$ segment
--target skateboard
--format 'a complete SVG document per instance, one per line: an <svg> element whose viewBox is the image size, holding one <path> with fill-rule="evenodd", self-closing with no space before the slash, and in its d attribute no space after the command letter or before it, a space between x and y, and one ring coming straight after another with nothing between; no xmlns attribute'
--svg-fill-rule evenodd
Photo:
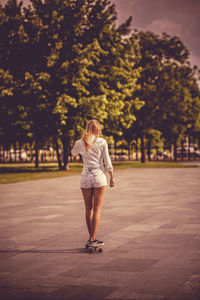
<svg viewBox="0 0 200 300"><path fill-rule="evenodd" d="M85 247L88 251L90 253L98 252L101 253L103 252L102 245L90 245L86 244Z"/></svg>

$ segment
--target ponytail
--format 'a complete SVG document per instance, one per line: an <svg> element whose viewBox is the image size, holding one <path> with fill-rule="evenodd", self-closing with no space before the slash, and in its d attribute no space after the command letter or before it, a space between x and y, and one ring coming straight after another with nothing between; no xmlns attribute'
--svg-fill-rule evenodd
<svg viewBox="0 0 200 300"><path fill-rule="evenodd" d="M89 141L90 136L89 136L85 131L82 136L82 138L85 144L87 154L88 153L89 153L90 144Z"/></svg>
<svg viewBox="0 0 200 300"><path fill-rule="evenodd" d="M89 154L90 146L91 146L90 142L90 138L93 134L95 136L95 140L93 141L96 141L98 137L102 134L101 131L101 127L100 123L96 120L95 121L94 119L89 121L86 127L86 129L82 136L82 138L85 144L87 154L88 152Z"/></svg>

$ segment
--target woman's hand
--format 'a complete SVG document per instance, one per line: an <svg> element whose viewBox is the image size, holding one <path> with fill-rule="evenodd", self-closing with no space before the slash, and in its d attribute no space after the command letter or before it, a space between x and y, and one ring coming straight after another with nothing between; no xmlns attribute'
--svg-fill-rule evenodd
<svg viewBox="0 0 200 300"><path fill-rule="evenodd" d="M110 177L110 187L114 187L115 181L114 183L114 178L112 177Z"/></svg>

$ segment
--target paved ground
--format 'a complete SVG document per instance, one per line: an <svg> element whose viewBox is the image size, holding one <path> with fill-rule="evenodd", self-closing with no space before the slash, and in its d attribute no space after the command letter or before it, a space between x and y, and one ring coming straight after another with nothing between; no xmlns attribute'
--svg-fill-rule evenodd
<svg viewBox="0 0 200 300"><path fill-rule="evenodd" d="M184 169L142 169L122 170L116 172L116 187L112 189L108 188L102 214L102 219L98 234L106 243L102 254L88 254L84 248L84 244L88 237L84 219L84 208L79 187L79 176L11 184L0 186L0 295L2 300L91 300L95 299L116 300L200 300L200 168L186 168Z"/></svg>

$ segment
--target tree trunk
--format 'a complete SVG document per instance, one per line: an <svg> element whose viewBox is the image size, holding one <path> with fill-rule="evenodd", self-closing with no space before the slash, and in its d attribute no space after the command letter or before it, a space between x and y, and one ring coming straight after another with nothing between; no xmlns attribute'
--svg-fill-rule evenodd
<svg viewBox="0 0 200 300"><path fill-rule="evenodd" d="M9 149L7 145L6 146L6 162L9 162Z"/></svg>
<svg viewBox="0 0 200 300"><path fill-rule="evenodd" d="M34 156L32 146L34 145L31 145L30 148L30 158L31 162L33 162Z"/></svg>
<svg viewBox="0 0 200 300"><path fill-rule="evenodd" d="M191 140L189 135L188 144L188 159L190 162L191 158L191 153L190 152Z"/></svg>
<svg viewBox="0 0 200 300"><path fill-rule="evenodd" d="M174 144L174 161L177 161L177 139L175 139Z"/></svg>
<svg viewBox="0 0 200 300"><path fill-rule="evenodd" d="M41 152L41 162L44 163L44 147L42 147Z"/></svg>
<svg viewBox="0 0 200 300"><path fill-rule="evenodd" d="M35 142L35 168L38 168L39 166L39 144L37 139Z"/></svg>
<svg viewBox="0 0 200 300"><path fill-rule="evenodd" d="M3 162L3 156L2 149L2 145L0 145L0 162Z"/></svg>
<svg viewBox="0 0 200 300"><path fill-rule="evenodd" d="M63 168L61 169L65 170L69 170L69 159L70 143L70 138L68 137L63 137L62 141L63 145Z"/></svg>
<svg viewBox="0 0 200 300"><path fill-rule="evenodd" d="M138 155L138 138L136 141L136 161L138 161L139 160Z"/></svg>
<svg viewBox="0 0 200 300"><path fill-rule="evenodd" d="M5 147L6 146L2 145L2 151L3 149L2 154L2 162L6 163L5 162L5 158L6 154L5 151Z"/></svg>
<svg viewBox="0 0 200 300"><path fill-rule="evenodd" d="M159 161L159 155L158 146L156 146L156 161Z"/></svg>
<svg viewBox="0 0 200 300"><path fill-rule="evenodd" d="M150 137L147 144L147 150L148 160L151 161L151 148L152 140Z"/></svg>
<svg viewBox="0 0 200 300"><path fill-rule="evenodd" d="M181 161L184 161L184 142L182 139L181 144Z"/></svg>
<svg viewBox="0 0 200 300"><path fill-rule="evenodd" d="M170 162L173 158L173 146L171 142L171 139L170 141Z"/></svg>
<svg viewBox="0 0 200 300"><path fill-rule="evenodd" d="M128 159L130 162L131 158L131 143L128 143Z"/></svg>
<svg viewBox="0 0 200 300"><path fill-rule="evenodd" d="M116 151L116 139L114 139L114 160L116 161L117 160Z"/></svg>
<svg viewBox="0 0 200 300"><path fill-rule="evenodd" d="M62 168L62 163L60 158L59 147L58 142L56 137L54 137L54 143L56 148L56 152L58 164L59 169L61 170Z"/></svg>
<svg viewBox="0 0 200 300"><path fill-rule="evenodd" d="M17 142L15 142L14 145L14 160L16 164L17 162Z"/></svg>
<svg viewBox="0 0 200 300"><path fill-rule="evenodd" d="M25 150L26 156L25 162L28 162L28 144L26 142L25 146Z"/></svg>
<svg viewBox="0 0 200 300"><path fill-rule="evenodd" d="M12 163L12 149L10 145L9 152L9 162Z"/></svg>
<svg viewBox="0 0 200 300"><path fill-rule="evenodd" d="M144 140L144 136L142 135L140 136L141 142L141 162L144 163L145 163L145 151Z"/></svg>
<svg viewBox="0 0 200 300"><path fill-rule="evenodd" d="M193 157L195 161L196 159L195 146L195 135L193 135Z"/></svg>

